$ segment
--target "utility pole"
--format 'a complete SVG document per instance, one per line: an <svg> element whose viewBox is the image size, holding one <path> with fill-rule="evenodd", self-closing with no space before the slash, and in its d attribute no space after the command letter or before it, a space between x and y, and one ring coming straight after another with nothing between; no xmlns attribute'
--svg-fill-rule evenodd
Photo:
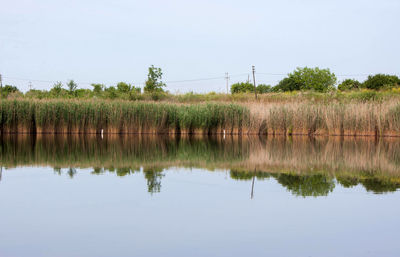
<svg viewBox="0 0 400 257"><path fill-rule="evenodd" d="M2 76L0 73L0 97L1 99L3 94L2 85Z"/></svg>
<svg viewBox="0 0 400 257"><path fill-rule="evenodd" d="M29 90L32 90L32 84L30 80L29 83Z"/></svg>
<svg viewBox="0 0 400 257"><path fill-rule="evenodd" d="M255 67L253 64L252 68L253 78L254 87L255 99L257 99L256 83L255 80Z"/></svg>
<svg viewBox="0 0 400 257"><path fill-rule="evenodd" d="M225 74L226 84L227 95L228 93L229 95L229 76L227 71Z"/></svg>

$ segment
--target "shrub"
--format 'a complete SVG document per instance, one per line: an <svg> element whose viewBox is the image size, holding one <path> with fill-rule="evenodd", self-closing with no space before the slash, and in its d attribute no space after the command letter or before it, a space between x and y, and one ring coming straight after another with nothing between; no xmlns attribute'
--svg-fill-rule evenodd
<svg viewBox="0 0 400 257"><path fill-rule="evenodd" d="M370 89L378 90L383 88L386 87L393 87L400 84L400 81L398 77L394 75L378 74L377 74L373 76L368 76L368 78L364 83L364 87Z"/></svg>
<svg viewBox="0 0 400 257"><path fill-rule="evenodd" d="M312 90L320 92L326 92L333 89L335 84L337 80L335 74L331 73L329 69L325 69L313 68L303 67L305 68L297 68L294 72L289 74L288 77L283 79L274 89L274 91L283 91L306 90Z"/></svg>
<svg viewBox="0 0 400 257"><path fill-rule="evenodd" d="M119 82L117 85L117 90L122 93L129 93L129 90L130 92L132 86L131 85L124 82Z"/></svg>
<svg viewBox="0 0 400 257"><path fill-rule="evenodd" d="M5 85L4 88L3 86L0 92L0 96L6 98L7 98L9 94L13 93L20 92L17 87L9 85Z"/></svg>
<svg viewBox="0 0 400 257"><path fill-rule="evenodd" d="M268 93L272 91L272 89L270 85L261 84L257 86L257 93L261 94Z"/></svg>
<svg viewBox="0 0 400 257"><path fill-rule="evenodd" d="M239 93L243 93L254 92L254 85L248 82L240 82L231 85L231 93L234 94Z"/></svg>
<svg viewBox="0 0 400 257"><path fill-rule="evenodd" d="M362 85L359 81L351 79L347 79L343 81L338 87L339 90L342 91L350 90L359 89L363 86Z"/></svg>

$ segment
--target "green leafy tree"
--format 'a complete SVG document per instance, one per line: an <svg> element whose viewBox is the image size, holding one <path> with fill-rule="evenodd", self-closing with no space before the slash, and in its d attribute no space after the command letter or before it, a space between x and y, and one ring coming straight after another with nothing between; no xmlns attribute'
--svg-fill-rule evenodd
<svg viewBox="0 0 400 257"><path fill-rule="evenodd" d="M340 85L339 83L338 89L341 91L352 90L359 89L363 86L362 85L359 81L351 79L345 79Z"/></svg>
<svg viewBox="0 0 400 257"><path fill-rule="evenodd" d="M130 92L132 87L131 85L124 82L119 82L117 85L117 90L121 93L128 93Z"/></svg>
<svg viewBox="0 0 400 257"><path fill-rule="evenodd" d="M149 93L158 92L163 92L163 87L167 86L161 81L163 73L162 72L161 68L157 68L152 65L148 70L148 76L147 80L145 84L144 91Z"/></svg>
<svg viewBox="0 0 400 257"><path fill-rule="evenodd" d="M260 84L259 84L256 89L257 89L257 93L262 94L271 92L272 89L270 85Z"/></svg>
<svg viewBox="0 0 400 257"><path fill-rule="evenodd" d="M364 83L364 87L370 89L377 90L381 89L385 87L393 87L398 86L400 85L400 81L398 77L394 75L378 74L377 74L373 76L370 75Z"/></svg>
<svg viewBox="0 0 400 257"><path fill-rule="evenodd" d="M240 82L231 85L231 93L234 94L241 93L245 93L254 92L254 85L248 82Z"/></svg>
<svg viewBox="0 0 400 257"><path fill-rule="evenodd" d="M0 92L2 97L7 98L9 94L13 93L20 92L17 87L10 85L4 85L6 86L2 87L1 92Z"/></svg>
<svg viewBox="0 0 400 257"><path fill-rule="evenodd" d="M319 92L325 92L334 89L337 79L334 73L331 73L329 69L325 69L313 68L303 67L305 68L297 68L294 72L289 74L288 77L283 79L276 87L273 91L283 91L306 90L313 90Z"/></svg>
<svg viewBox="0 0 400 257"><path fill-rule="evenodd" d="M117 95L117 91L115 87L111 86L112 87L109 87L105 89L106 95L108 98L113 99L117 98L118 94Z"/></svg>
<svg viewBox="0 0 400 257"><path fill-rule="evenodd" d="M90 85L93 87L93 91L95 95L100 95L103 91L105 87L103 84L97 84L95 83Z"/></svg>
<svg viewBox="0 0 400 257"><path fill-rule="evenodd" d="M63 87L63 84L60 82L56 82L53 86L53 87L50 91L50 92L52 95L57 97L61 95Z"/></svg>
<svg viewBox="0 0 400 257"><path fill-rule="evenodd" d="M295 83L296 82L292 79L288 77L283 79L277 85L271 89L273 90L271 91L276 92L282 92L291 91L300 90L300 85Z"/></svg>
<svg viewBox="0 0 400 257"><path fill-rule="evenodd" d="M73 95L75 90L77 89L77 84L73 81L75 80L70 80L69 82L68 80L67 87L68 89L70 94Z"/></svg>

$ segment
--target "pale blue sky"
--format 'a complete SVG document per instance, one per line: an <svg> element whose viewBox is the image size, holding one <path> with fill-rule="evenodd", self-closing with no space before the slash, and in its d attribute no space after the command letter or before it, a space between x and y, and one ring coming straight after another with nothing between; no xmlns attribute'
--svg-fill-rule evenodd
<svg viewBox="0 0 400 257"><path fill-rule="evenodd" d="M399 29L400 21L400 1L396 0L296 0L268 1L254 0L242 1L208 0L196 1L184 0L164 1L44 0L0 0L0 72L4 77L4 83L16 85L24 90L28 89L29 80L17 80L12 78L53 81L76 80L81 87L88 87L87 83L97 82L109 85L119 81L143 83L146 78L147 69L151 64L163 68L165 81L218 77L223 77L225 72L235 75L251 72L251 65L256 65L257 82L275 84L283 75L268 75L259 73L287 73L299 66L329 68L337 74L400 73ZM168 83L168 89L173 92L225 90L225 79L179 83ZM39 89L51 88L51 82L32 81L33 87ZM246 80L248 75L231 77L231 82Z"/></svg>

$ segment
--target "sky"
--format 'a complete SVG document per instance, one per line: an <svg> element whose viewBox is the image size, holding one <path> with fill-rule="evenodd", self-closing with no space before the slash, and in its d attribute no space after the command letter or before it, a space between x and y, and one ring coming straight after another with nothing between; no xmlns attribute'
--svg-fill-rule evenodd
<svg viewBox="0 0 400 257"><path fill-rule="evenodd" d="M229 72L229 83L246 81L254 64L256 72L256 82L274 85L288 73L301 66L328 68L338 76L339 81L348 78L365 79L366 74L384 73L400 75L400 32L400 0L282 0L278 1L260 0L203 0L199 1L183 0L150 0L144 1L106 0L0 0L0 73L3 77L3 84L12 84L24 91L29 90L29 84L36 89L50 89L55 81L65 82L73 78L81 88L90 88L90 83L102 83L110 86L122 81L141 86L146 79L149 66L153 65L162 69L167 88L171 93L226 91L225 73ZM208 79L196 81L184 81L196 79Z"/></svg>

